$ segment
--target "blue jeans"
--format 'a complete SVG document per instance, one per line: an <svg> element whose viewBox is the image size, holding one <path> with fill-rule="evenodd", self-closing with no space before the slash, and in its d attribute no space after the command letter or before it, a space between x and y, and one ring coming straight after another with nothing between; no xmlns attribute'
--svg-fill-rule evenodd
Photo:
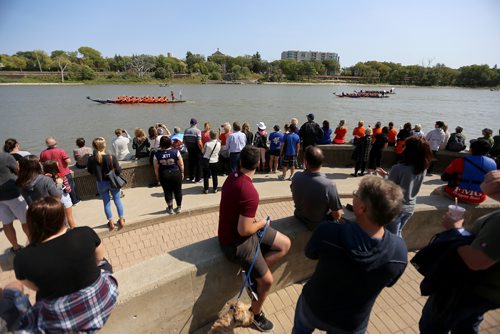
<svg viewBox="0 0 500 334"><path fill-rule="evenodd" d="M484 313L490 310L500 308L500 302L488 300L470 292L463 292L459 301L440 307L438 305L439 293L431 295L428 299L423 309L421 318L419 322L420 333L425 334L447 334L450 330L452 334L474 334L479 332L479 326L483 318Z"/></svg>
<svg viewBox="0 0 500 334"><path fill-rule="evenodd" d="M103 201L104 205L104 211L109 222L113 217L111 209L111 202L110 204L111 199L110 192L112 196L118 213L119 218L124 218L124 211L120 196L120 189L111 188L110 182L106 180L101 181L97 181L97 189Z"/></svg>
<svg viewBox="0 0 500 334"><path fill-rule="evenodd" d="M386 225L386 229L392 233L395 234L401 238L402 238L402 230L406 224L413 214L413 212L404 212L404 211L400 213L400 214L396 219L395 221L391 223Z"/></svg>
<svg viewBox="0 0 500 334"><path fill-rule="evenodd" d="M348 331L338 328L333 327L323 322L315 317L312 312L306 304L303 299L303 295L301 294L297 302L295 313L294 321L294 325L292 330L292 334L308 334L313 332L316 328L325 331L329 334L331 333L340 334L363 334L367 331L368 319L366 319L366 324L360 329L352 331Z"/></svg>
<svg viewBox="0 0 500 334"><path fill-rule="evenodd" d="M240 153L241 152L236 152L234 153L230 153L229 160L230 158L230 166L231 172L233 172L237 171L239 167Z"/></svg>

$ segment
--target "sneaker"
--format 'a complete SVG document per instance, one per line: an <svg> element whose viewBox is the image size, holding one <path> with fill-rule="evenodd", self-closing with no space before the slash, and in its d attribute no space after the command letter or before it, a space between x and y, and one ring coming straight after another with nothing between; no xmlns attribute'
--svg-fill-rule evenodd
<svg viewBox="0 0 500 334"><path fill-rule="evenodd" d="M182 210L180 206L176 207L174 210L175 214L180 214Z"/></svg>
<svg viewBox="0 0 500 334"><path fill-rule="evenodd" d="M166 211L166 213L170 215L174 213L174 212L173 208L167 208Z"/></svg>
<svg viewBox="0 0 500 334"><path fill-rule="evenodd" d="M215 188L213 192L216 193L218 192L218 188Z"/></svg>
<svg viewBox="0 0 500 334"><path fill-rule="evenodd" d="M196 183L198 182L194 179L192 179L191 181L192 183Z"/></svg>
<svg viewBox="0 0 500 334"><path fill-rule="evenodd" d="M149 183L148 187L151 188L157 187L159 184L159 182L154 182L150 184Z"/></svg>
<svg viewBox="0 0 500 334"><path fill-rule="evenodd" d="M350 175L354 177L355 177L359 176L355 173L351 173ZM360 175L361 175L361 174L360 173Z"/></svg>
<svg viewBox="0 0 500 334"><path fill-rule="evenodd" d="M191 179L189 178L184 179L187 181L185 182L191 182Z"/></svg>
<svg viewBox="0 0 500 334"><path fill-rule="evenodd" d="M208 194L208 189L204 190L203 191L204 194Z"/></svg>
<svg viewBox="0 0 500 334"><path fill-rule="evenodd" d="M285 177L282 175L278 175L278 180L283 181L285 180Z"/></svg>
<svg viewBox="0 0 500 334"><path fill-rule="evenodd" d="M253 323L258 330L262 332L269 332L273 330L274 329L274 325L270 320L266 318L263 312L259 313L261 314L255 315L254 314L254 318Z"/></svg>

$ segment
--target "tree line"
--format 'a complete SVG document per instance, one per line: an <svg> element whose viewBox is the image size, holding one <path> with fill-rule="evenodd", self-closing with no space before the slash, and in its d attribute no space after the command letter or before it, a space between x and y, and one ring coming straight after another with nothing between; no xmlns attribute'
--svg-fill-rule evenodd
<svg viewBox="0 0 500 334"><path fill-rule="evenodd" d="M176 75L186 75L198 78L202 81L211 80L240 80L251 79L274 82L289 81L308 81L322 79L333 79L340 75L346 79L352 78L359 81L370 83L405 84L428 86L452 86L485 87L500 85L500 72L495 65L492 69L487 65L472 65L454 69L441 64L433 66L414 65L404 66L398 63L371 61L358 63L353 66L341 69L339 62L335 60L312 61L278 60L270 62L263 60L258 51L254 54L234 57L217 52L208 57L188 51L184 59L161 55L156 56L143 54L128 56L103 57L100 51L83 45L76 51L55 50L49 54L42 50L20 51L13 55L0 54L0 69L14 71L58 72L61 80L82 81L95 79L98 75L108 79L115 79L127 81L170 80Z"/></svg>

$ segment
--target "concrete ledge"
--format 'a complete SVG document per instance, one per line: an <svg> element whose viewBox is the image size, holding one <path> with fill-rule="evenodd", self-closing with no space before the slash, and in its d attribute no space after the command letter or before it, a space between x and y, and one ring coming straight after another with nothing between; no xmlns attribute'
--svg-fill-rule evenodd
<svg viewBox="0 0 500 334"><path fill-rule="evenodd" d="M234 299L241 286L241 278L236 276L238 266L228 262L220 250L217 238L211 238L167 253L116 273L120 286L120 301L104 329L104 333L127 332L142 332L185 333L192 332L215 319L227 301ZM315 261L308 260L304 255L304 248L312 233L293 217L287 217L273 222L273 226L292 239L291 251L282 262L272 269L275 280L273 290L278 290L310 277L315 267ZM424 247L434 234L443 230L440 221L451 201L440 196L424 196L419 198L420 203L404 231L404 237L409 249L414 250ZM466 220L469 224L478 217L499 208L498 203L484 203L478 206L466 205ZM346 211L346 218L352 218L352 213Z"/></svg>
<svg viewBox="0 0 500 334"><path fill-rule="evenodd" d="M126 188L135 187L146 187L155 180L153 167L149 165L149 160L144 158L138 161L120 162L122 169L122 174L128 182ZM325 155L324 165L332 167L342 167L353 166L354 162L351 158L353 146L349 144L342 145L320 145ZM75 183L78 195L81 199L93 198L97 192L95 178L84 169L78 169L73 167ZM456 158L467 154L466 151L458 153L446 151L438 152L437 160L435 164L435 172L438 173L445 169L452 160ZM382 164L387 169L395 163L396 159L392 146L384 150ZM185 166L185 172L188 173L188 161L184 158Z"/></svg>
<svg viewBox="0 0 500 334"><path fill-rule="evenodd" d="M103 331L104 333L133 332L189 333L197 329L214 319L227 302L235 297L242 283L241 278L237 276L238 266L227 261L220 250L217 238L211 238L171 252L116 273L120 286L120 298L119 303ZM306 259L302 254L310 233L306 228L292 217L273 221L273 226L292 238L292 249L283 262L277 265L273 272L275 279L274 290L278 290L293 283L310 277L315 265L313 261Z"/></svg>

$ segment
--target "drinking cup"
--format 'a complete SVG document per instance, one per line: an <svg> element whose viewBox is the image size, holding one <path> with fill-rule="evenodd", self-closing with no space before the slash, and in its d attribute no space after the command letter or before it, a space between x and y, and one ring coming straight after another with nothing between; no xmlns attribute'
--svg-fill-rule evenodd
<svg viewBox="0 0 500 334"><path fill-rule="evenodd" d="M466 210L462 207L454 204L448 206L448 213L450 217L451 218L456 221L463 219Z"/></svg>

